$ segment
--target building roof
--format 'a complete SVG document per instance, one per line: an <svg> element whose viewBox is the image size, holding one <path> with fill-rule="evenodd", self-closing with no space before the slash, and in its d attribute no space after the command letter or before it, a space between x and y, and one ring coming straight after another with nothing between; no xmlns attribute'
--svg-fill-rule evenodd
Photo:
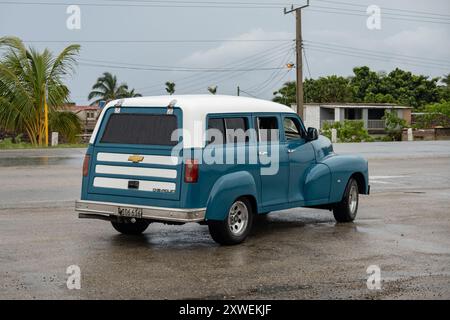
<svg viewBox="0 0 450 320"><path fill-rule="evenodd" d="M81 111L94 111L99 110L101 109L97 106L86 106L70 105L69 107L68 105L68 110L73 111L71 112L77 113Z"/></svg>
<svg viewBox="0 0 450 320"><path fill-rule="evenodd" d="M370 109L412 109L412 107L406 106L402 106L394 104L384 103L306 103L305 106L318 107L328 108L332 109L339 108L365 109L367 108Z"/></svg>
<svg viewBox="0 0 450 320"><path fill-rule="evenodd" d="M122 99L121 107L167 107L172 101L176 100L175 107L179 107L183 112L183 130L187 130L192 137L191 141L184 136L183 139L186 147L202 147L204 142L203 137L203 133L195 134L198 130L202 130L205 126L204 122L207 114L222 113L241 113L264 112L295 113L292 109L287 106L270 101L238 96L214 95L167 95L163 96L139 97ZM115 100L108 103L105 107L100 117L91 139L92 144L106 109L114 107L120 100Z"/></svg>

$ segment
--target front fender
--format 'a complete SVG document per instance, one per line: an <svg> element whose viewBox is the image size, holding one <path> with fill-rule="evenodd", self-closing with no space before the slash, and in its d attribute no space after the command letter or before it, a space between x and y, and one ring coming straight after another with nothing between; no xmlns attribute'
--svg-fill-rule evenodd
<svg viewBox="0 0 450 320"><path fill-rule="evenodd" d="M205 220L223 220L227 217L229 208L236 199L245 195L249 195L257 199L257 190L254 178L249 172L243 171L239 171L222 176L216 181L212 188L208 199Z"/></svg>
<svg viewBox="0 0 450 320"><path fill-rule="evenodd" d="M322 163L327 165L330 169L331 173L331 183L330 198L329 202L332 203L340 202L342 198L348 181L353 174L361 174L364 180L364 189L361 193L368 194L368 164L367 160L357 155L334 155L323 159Z"/></svg>
<svg viewBox="0 0 450 320"><path fill-rule="evenodd" d="M331 175L329 167L326 164L318 163L310 170L306 176L305 181L305 205L313 205L325 203L329 203L329 197L331 186Z"/></svg>

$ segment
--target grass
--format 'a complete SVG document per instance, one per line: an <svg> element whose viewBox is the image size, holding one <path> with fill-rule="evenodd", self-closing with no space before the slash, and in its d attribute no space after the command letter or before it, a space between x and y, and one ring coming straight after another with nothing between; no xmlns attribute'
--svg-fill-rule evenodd
<svg viewBox="0 0 450 320"><path fill-rule="evenodd" d="M13 143L11 138L7 138L5 139L0 141L0 150L22 149L47 149L46 147L38 146L33 146L32 144L25 142L21 142ZM48 149L69 148L85 148L89 145L87 144L72 144L69 143L65 144L60 144L57 146L51 147L53 146L49 146Z"/></svg>

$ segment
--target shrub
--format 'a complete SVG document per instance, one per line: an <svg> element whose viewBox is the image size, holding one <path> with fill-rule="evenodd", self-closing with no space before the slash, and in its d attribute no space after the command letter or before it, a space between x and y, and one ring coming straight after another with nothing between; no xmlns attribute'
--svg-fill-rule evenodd
<svg viewBox="0 0 450 320"><path fill-rule="evenodd" d="M342 122L324 123L322 130L322 134L326 136L331 140L331 129L337 129L337 137L339 142L370 142L374 139L369 135L367 131L364 127L364 122L361 120L346 120Z"/></svg>
<svg viewBox="0 0 450 320"><path fill-rule="evenodd" d="M391 141L401 141L402 131L407 125L406 121L398 116L397 111L395 110L390 111L386 110L384 115L382 119L386 121L385 127L387 134Z"/></svg>
<svg viewBox="0 0 450 320"><path fill-rule="evenodd" d="M426 129L431 128L438 126L446 127L450 127L450 101L442 101L441 103L437 103L428 105L420 111L424 113L415 116L415 121L414 128Z"/></svg>

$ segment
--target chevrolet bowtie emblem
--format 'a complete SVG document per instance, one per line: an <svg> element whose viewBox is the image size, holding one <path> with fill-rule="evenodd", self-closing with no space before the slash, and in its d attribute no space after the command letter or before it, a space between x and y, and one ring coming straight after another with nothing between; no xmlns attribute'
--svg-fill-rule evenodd
<svg viewBox="0 0 450 320"><path fill-rule="evenodd" d="M129 155L128 161L130 161L134 163L138 163L143 161L144 159L144 157L143 156L135 155L131 155L130 157Z"/></svg>

